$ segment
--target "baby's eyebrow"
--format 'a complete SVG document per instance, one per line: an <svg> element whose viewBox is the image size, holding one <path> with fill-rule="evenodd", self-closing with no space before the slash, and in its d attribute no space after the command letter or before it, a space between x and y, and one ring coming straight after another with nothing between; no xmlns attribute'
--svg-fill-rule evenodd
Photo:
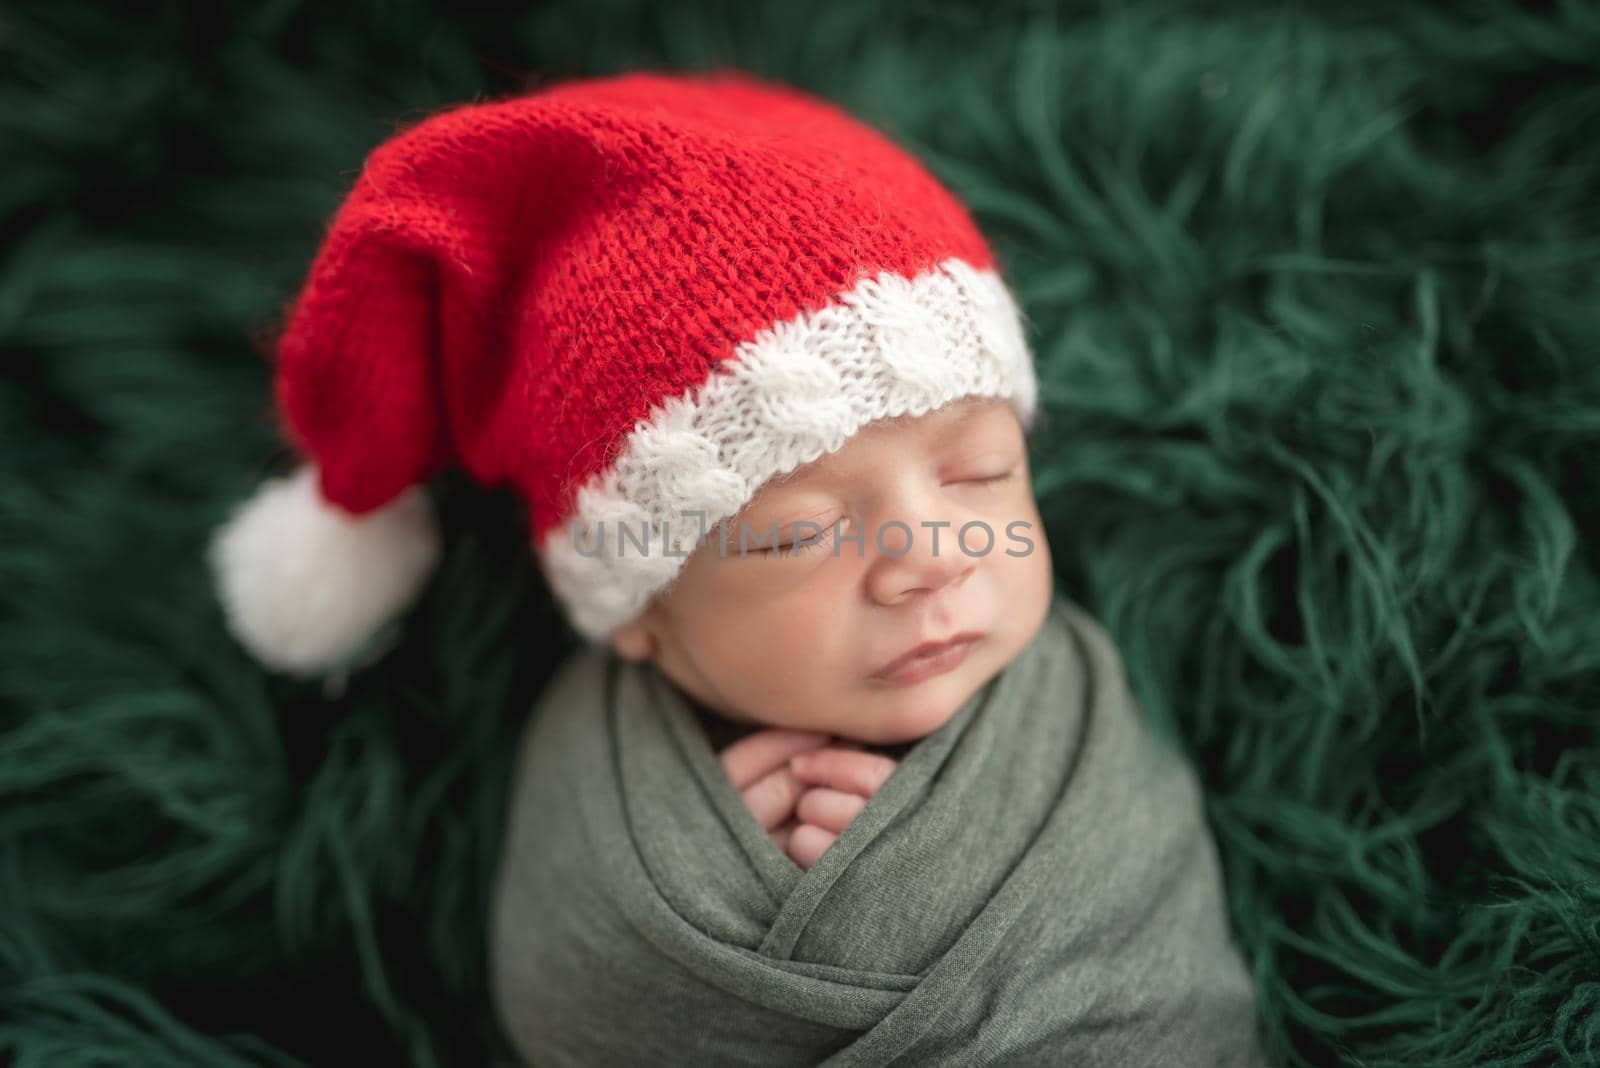
<svg viewBox="0 0 1600 1068"><path fill-rule="evenodd" d="M804 504L782 501L775 503L765 503L764 509L767 513L794 517L790 518L769 519L767 523L759 528L752 524L752 529L764 529L775 526L782 527L801 521L808 516L797 514L806 509ZM747 507L726 520L736 530L739 523L750 523L751 508ZM819 509L812 507L807 515L821 514ZM762 488L770 488L770 482Z"/></svg>
<svg viewBox="0 0 1600 1068"><path fill-rule="evenodd" d="M944 420L930 434L933 448L948 448L955 439L965 435L977 425L996 419L996 413L1007 411L1006 406L989 403L972 403L963 406L958 412L903 414L878 420L868 426L901 427L920 419L928 418L931 414ZM757 489L798 483L810 479L829 457L824 455L783 473L771 476Z"/></svg>
<svg viewBox="0 0 1600 1068"><path fill-rule="evenodd" d="M995 412L1004 410L1003 407L988 403L977 403L966 406L952 421L947 429L954 431L966 428L976 421L992 417Z"/></svg>
<svg viewBox="0 0 1600 1068"><path fill-rule="evenodd" d="M969 404L956 414L944 413L946 421L932 433L932 447L946 449L969 433L977 425L994 418L994 412L1006 410L991 404ZM809 481L828 457L823 456L782 474L772 476L761 488L784 486ZM876 425L899 427L927 417L929 412L918 415L904 414L879 420Z"/></svg>

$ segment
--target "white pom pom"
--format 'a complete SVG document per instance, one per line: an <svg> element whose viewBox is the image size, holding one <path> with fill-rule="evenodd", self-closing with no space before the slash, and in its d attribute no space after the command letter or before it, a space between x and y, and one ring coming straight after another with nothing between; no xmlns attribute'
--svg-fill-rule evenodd
<svg viewBox="0 0 1600 1068"><path fill-rule="evenodd" d="M231 632L264 666L302 678L348 666L348 662L374 634L404 612L438 563L441 536L425 488L414 486L390 503L357 518L322 498L314 465L305 464L288 478L266 480L252 498L240 505L212 538L207 555Z"/></svg>

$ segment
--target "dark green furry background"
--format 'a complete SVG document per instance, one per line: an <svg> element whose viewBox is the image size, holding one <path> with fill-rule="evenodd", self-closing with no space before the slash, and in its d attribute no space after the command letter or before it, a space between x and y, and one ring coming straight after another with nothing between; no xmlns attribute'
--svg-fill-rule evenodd
<svg viewBox="0 0 1600 1068"><path fill-rule="evenodd" d="M225 633L202 566L204 541L228 509L292 460L274 434L264 336L302 278L326 221L372 146L437 107L623 68L736 64L834 98L900 139L970 204L1024 305L1047 406L1032 462L1063 589L1108 624L1148 713L1178 731L1200 764L1227 873L1234 927L1257 982L1274 1058L1283 1065L1540 1065L1600 1059L1600 182L1600 5L1113 5L1079 12L1026 4L572 2L490 17L402 3L159 6L14 3L0 10L0 1064L23 1066L487 1064L499 1049L486 994L484 924L515 730L572 639L522 544L515 501L447 477L437 485L448 555L393 654L337 691L266 676Z"/></svg>

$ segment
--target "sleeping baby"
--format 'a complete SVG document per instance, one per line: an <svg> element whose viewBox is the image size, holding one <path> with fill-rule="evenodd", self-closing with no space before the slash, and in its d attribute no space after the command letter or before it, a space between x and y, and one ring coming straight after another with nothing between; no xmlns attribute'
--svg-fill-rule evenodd
<svg viewBox="0 0 1600 1068"><path fill-rule="evenodd" d="M891 138L820 98L735 71L579 78L500 101L465 103L418 120L373 151L334 219L275 346L275 392L285 436L304 461L291 478L271 480L219 530L210 554L231 631L269 667L331 683L382 656L442 552L426 481L448 465L520 495L541 573L581 643L548 681L521 729L488 929L494 1010L517 1057L530 1065L1263 1065L1251 979L1230 935L1222 875L1195 770L1146 725L1108 633L1057 589L1028 465L1028 435L1043 413L1022 315L991 249L958 199Z"/></svg>
<svg viewBox="0 0 1600 1068"><path fill-rule="evenodd" d="M1107 635L1070 601L1052 595L1050 556L1031 489L1024 427L1012 403L980 395L863 426L842 448L766 484L688 558L675 582L611 637L612 653L572 664L536 710L522 748L493 936L497 1008L528 1063L946 1064L1261 1065L1250 981L1229 939L1220 873L1193 770L1145 729ZM586 824L551 826L580 793L621 797ZM607 843L622 851L632 878L601 866L555 860ZM554 918L549 902L580 899L591 882L630 888L602 891L569 922Z"/></svg>

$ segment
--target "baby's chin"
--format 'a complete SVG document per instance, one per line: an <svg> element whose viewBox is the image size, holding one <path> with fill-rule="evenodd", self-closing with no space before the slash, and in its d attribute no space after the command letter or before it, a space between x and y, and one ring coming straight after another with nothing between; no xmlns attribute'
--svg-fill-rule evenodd
<svg viewBox="0 0 1600 1068"><path fill-rule="evenodd" d="M994 674L994 670L968 661L953 671L909 685L894 687L871 685L862 691L859 703L860 714L851 718L857 729L841 734L871 745L893 745L919 740L943 727Z"/></svg>

